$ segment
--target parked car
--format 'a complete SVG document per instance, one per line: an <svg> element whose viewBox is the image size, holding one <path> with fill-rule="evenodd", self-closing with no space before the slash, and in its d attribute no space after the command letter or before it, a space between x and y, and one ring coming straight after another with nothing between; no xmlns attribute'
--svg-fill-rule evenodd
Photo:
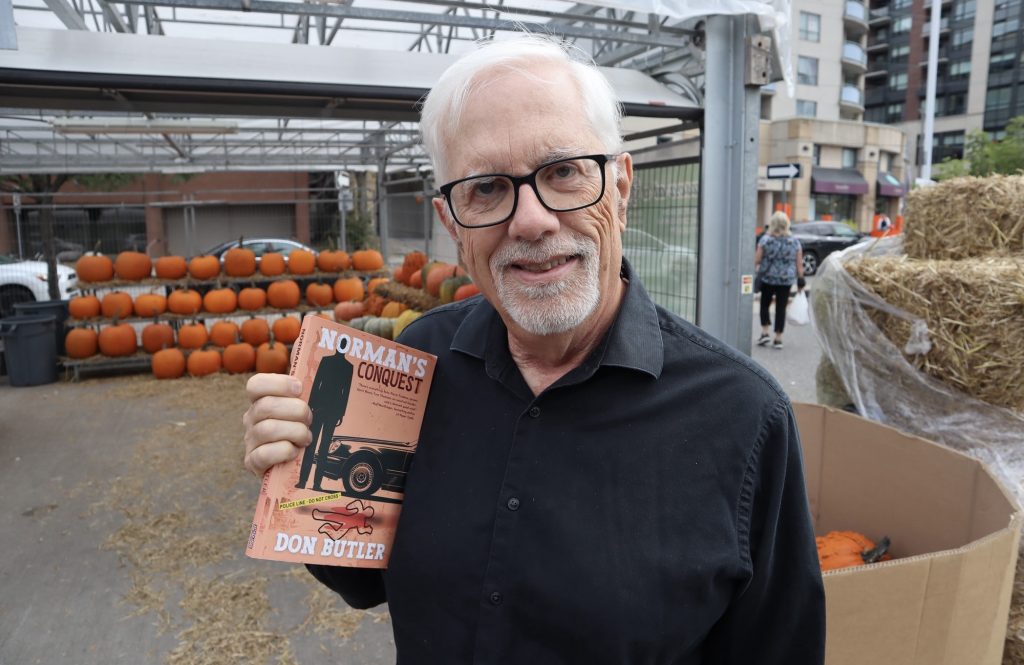
<svg viewBox="0 0 1024 665"><path fill-rule="evenodd" d="M14 303L44 301L50 300L47 278L47 264L43 261L25 261L6 255L0 255L0 318L14 315ZM68 266L57 264L60 298L65 299L77 294L75 271Z"/></svg>
<svg viewBox="0 0 1024 665"><path fill-rule="evenodd" d="M296 240L277 238L262 238L243 238L242 247L252 250L256 254L258 264L261 256L265 253L275 252L283 254L287 262L287 254L296 249L304 249L318 255L317 250ZM202 252L203 255L210 255L217 256L223 265L224 254L229 250L238 246L238 239L221 243Z"/></svg>
<svg viewBox="0 0 1024 665"><path fill-rule="evenodd" d="M792 224L791 229L793 236L801 242L805 275L814 275L824 258L833 252L842 250L861 241L867 234L856 231L846 224L840 222L826 221L812 221Z"/></svg>
<svg viewBox="0 0 1024 665"><path fill-rule="evenodd" d="M697 251L685 246L670 244L647 232L634 228L627 227L622 234L623 253L647 290L657 300L690 295L683 290L696 285ZM681 315L687 312L675 312Z"/></svg>

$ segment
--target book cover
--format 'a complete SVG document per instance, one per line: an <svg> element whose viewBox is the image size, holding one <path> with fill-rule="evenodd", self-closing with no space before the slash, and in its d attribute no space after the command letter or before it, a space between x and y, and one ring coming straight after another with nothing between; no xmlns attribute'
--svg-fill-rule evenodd
<svg viewBox="0 0 1024 665"><path fill-rule="evenodd" d="M417 445L436 360L434 356L317 316L307 315L292 349L290 374L303 382L302 397L312 409L312 442L296 459L271 467L264 476L246 551L249 557L303 563L372 568L386 568L403 498L405 478Z"/></svg>

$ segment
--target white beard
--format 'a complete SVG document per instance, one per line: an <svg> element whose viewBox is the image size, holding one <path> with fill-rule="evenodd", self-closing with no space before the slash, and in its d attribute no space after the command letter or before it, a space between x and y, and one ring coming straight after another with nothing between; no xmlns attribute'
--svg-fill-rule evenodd
<svg viewBox="0 0 1024 665"><path fill-rule="evenodd" d="M500 302L514 322L528 332L537 335L550 335L569 331L581 325L598 307L600 296L598 248L594 241L578 233L571 232L534 243L520 242L503 246L491 257L489 265ZM574 256L580 265L565 279L531 286L524 285L509 277L507 269L509 265L521 263L540 263L554 256Z"/></svg>

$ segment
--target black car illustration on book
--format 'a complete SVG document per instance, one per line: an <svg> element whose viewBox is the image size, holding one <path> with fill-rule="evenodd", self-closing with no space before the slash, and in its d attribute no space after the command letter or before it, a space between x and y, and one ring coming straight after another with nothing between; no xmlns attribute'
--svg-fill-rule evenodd
<svg viewBox="0 0 1024 665"><path fill-rule="evenodd" d="M406 476L417 442L402 442L351 436L334 436L326 459L322 465L322 476L334 480L341 480L347 495L361 498L370 497L380 490L401 494L404 490ZM379 500L388 500L383 497L374 497Z"/></svg>

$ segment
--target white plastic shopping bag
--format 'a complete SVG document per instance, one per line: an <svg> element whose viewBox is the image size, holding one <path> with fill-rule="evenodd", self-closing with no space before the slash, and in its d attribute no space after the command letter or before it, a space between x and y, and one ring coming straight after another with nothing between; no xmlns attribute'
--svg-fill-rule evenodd
<svg viewBox="0 0 1024 665"><path fill-rule="evenodd" d="M799 291L787 308L786 315L787 320L796 325L807 325L810 321L807 297L805 291Z"/></svg>

